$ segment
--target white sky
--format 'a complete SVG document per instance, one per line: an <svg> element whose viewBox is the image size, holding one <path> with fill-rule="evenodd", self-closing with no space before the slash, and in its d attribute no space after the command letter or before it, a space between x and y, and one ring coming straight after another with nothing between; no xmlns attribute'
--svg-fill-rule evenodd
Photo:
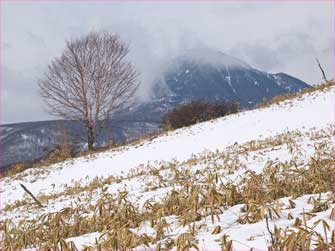
<svg viewBox="0 0 335 251"><path fill-rule="evenodd" d="M140 2L132 1L124 2L109 1L91 2L84 2L28 1L1 1L2 61L2 84L1 88L2 106L1 123L42 120L51 118L43 109L43 104L38 95L37 81L43 74L50 61L61 54L66 40L85 34L93 30L105 30L118 33L124 41L130 43L130 57L141 74L142 89L140 94L145 97L167 59L177 55L183 50L203 46L215 48L245 61L253 67L270 72L285 72L312 84L321 82L321 75L314 58L319 57L329 79L334 76L334 1L303 1L281 3L257 1L247 3L220 1L209 2L205 1L164 2L144 1Z"/></svg>

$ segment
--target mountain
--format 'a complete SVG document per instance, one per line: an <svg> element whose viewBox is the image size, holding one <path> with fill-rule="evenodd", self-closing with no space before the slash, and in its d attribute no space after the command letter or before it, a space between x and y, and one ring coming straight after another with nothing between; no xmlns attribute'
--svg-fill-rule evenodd
<svg viewBox="0 0 335 251"><path fill-rule="evenodd" d="M154 86L152 98L148 101L134 107L130 113L109 123L109 129L102 132L97 141L97 146L105 146L111 137L115 143L125 142L155 131L159 130L159 123L163 115L168 111L181 104L196 100L201 100L211 102L217 102L225 100L239 101L242 107L250 108L263 101L282 94L296 92L310 86L305 82L283 73L271 74L253 68L246 63L233 57L212 49L198 49L186 51L167 63L166 69ZM20 161L28 161L43 158L60 143L59 136L59 131L65 129L70 139L74 144L74 151L78 152L85 147L85 130L81 124L73 121L49 121L0 125L1 133L2 155L1 168Z"/></svg>
<svg viewBox="0 0 335 251"><path fill-rule="evenodd" d="M2 231L1 237L3 250L17 249L47 250L59 245L60 249L83 250L190 250L332 250L334 246L334 142L334 84L313 90L265 107L246 111L161 134L155 138L90 155L76 158L54 165L30 169L15 175L1 177ZM42 206L38 205L30 195L23 189L22 184L35 196Z"/></svg>
<svg viewBox="0 0 335 251"><path fill-rule="evenodd" d="M161 79L155 86L154 97L155 100L164 99L166 103L171 102L178 104L194 100L205 100L209 102L215 102L225 100L239 101L243 107L251 107L265 100L270 99L275 96L291 92L297 92L310 86L306 83L298 79L283 73L273 74L267 73L253 68L243 61L227 55L221 52L210 49L202 49L198 50L189 50L173 60L170 66Z"/></svg>

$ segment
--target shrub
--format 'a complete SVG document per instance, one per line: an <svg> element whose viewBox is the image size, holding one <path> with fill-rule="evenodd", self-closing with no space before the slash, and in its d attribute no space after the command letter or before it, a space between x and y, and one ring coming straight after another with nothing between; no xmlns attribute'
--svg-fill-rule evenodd
<svg viewBox="0 0 335 251"><path fill-rule="evenodd" d="M166 129L175 129L187 126L201 122L224 116L230 114L238 112L239 108L239 104L236 102L231 102L229 101L212 104L207 102L199 101L193 101L193 102L179 106L168 112L164 116L161 123L161 128Z"/></svg>

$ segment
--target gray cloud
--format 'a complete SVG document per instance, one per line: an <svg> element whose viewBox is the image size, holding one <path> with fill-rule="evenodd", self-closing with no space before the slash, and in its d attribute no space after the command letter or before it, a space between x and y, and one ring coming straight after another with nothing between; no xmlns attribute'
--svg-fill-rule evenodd
<svg viewBox="0 0 335 251"><path fill-rule="evenodd" d="M320 74L315 62L315 57L319 58L330 78L334 75L334 26L332 21L334 17L332 2L276 3L256 2L252 3L226 2L135 2L49 2L8 2L3 3L3 39L2 43L3 57L3 81L2 92L3 100L2 123L48 119L52 118L42 109L42 103L37 93L37 79L41 77L50 61L61 54L66 40L85 34L93 30L106 30L117 33L130 45L131 52L129 56L141 75L142 88L139 93L143 99L149 96L152 85L164 69L166 62L186 49L202 47L212 47L244 60L252 66L269 72L285 72L298 77L312 84L317 83L321 80Z"/></svg>

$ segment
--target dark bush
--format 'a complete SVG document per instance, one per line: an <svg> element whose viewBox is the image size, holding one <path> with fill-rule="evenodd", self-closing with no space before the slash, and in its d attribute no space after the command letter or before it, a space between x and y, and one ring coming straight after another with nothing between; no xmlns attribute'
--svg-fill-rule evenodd
<svg viewBox="0 0 335 251"><path fill-rule="evenodd" d="M212 119L224 116L229 114L236 113L239 109L239 104L236 102L223 102L212 104L207 102L197 101L193 102L179 106L172 110L166 113L163 118L161 124L161 128L166 129L175 129L187 126Z"/></svg>

